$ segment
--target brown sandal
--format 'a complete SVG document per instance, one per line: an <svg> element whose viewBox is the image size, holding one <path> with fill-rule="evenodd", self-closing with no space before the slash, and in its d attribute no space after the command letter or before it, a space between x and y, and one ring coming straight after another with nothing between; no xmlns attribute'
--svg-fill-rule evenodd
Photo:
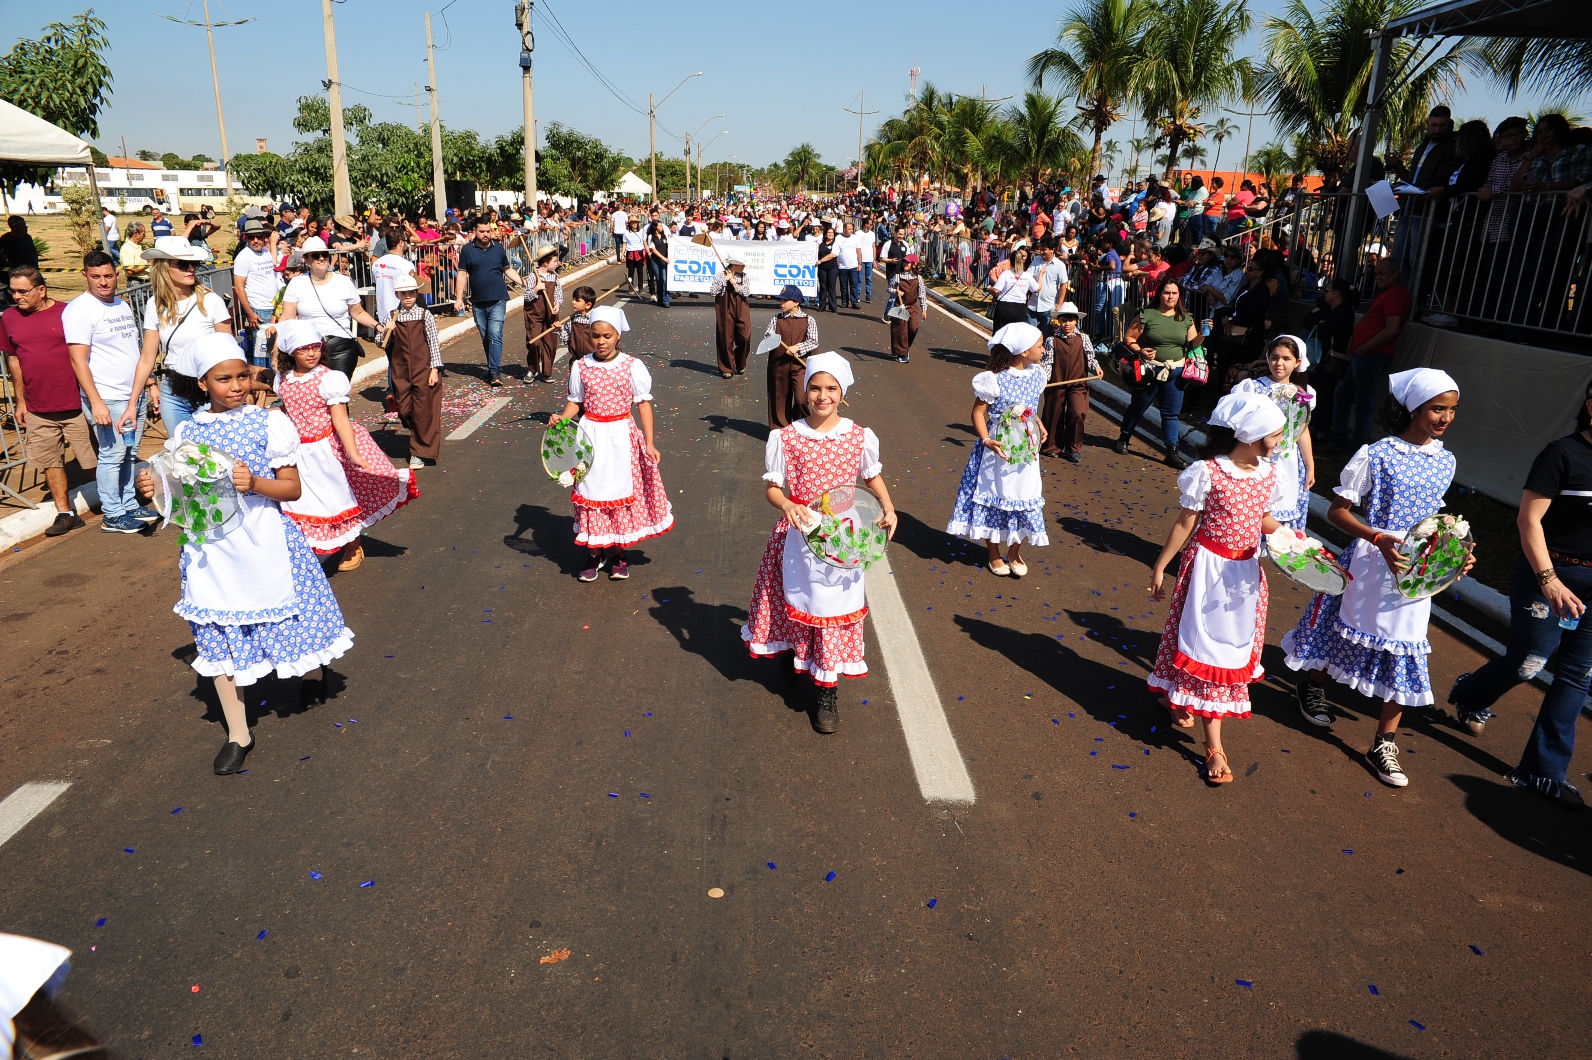
<svg viewBox="0 0 1592 1060"><path fill-rule="evenodd" d="M1211 785L1219 785L1233 782L1234 777L1225 750L1221 748L1209 749L1208 747L1205 762L1205 781ZM1221 771L1217 772L1212 769L1212 759L1219 754L1223 760Z"/></svg>
<svg viewBox="0 0 1592 1060"><path fill-rule="evenodd" d="M1180 710L1168 697L1164 695L1158 698L1171 717L1173 725L1178 728L1186 730L1194 728L1195 724L1193 715L1189 712Z"/></svg>

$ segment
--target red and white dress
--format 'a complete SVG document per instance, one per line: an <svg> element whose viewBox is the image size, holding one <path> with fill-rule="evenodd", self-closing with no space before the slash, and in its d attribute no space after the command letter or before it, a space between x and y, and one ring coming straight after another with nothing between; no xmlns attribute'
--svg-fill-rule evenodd
<svg viewBox="0 0 1592 1060"><path fill-rule="evenodd" d="M408 468L396 469L364 427L351 422L359 453L372 470L363 470L352 464L333 428L330 406L350 402L349 377L319 364L309 374L282 373L276 387L285 411L299 433L301 458L298 465L302 491L298 501L282 502L281 507L293 520L317 554L326 555L337 552L371 526L419 495L419 487Z"/></svg>
<svg viewBox="0 0 1592 1060"><path fill-rule="evenodd" d="M657 463L646 454L646 438L630 413L635 404L653 401L651 375L639 360L621 352L605 363L588 354L571 365L569 400L583 406L579 429L591 441L594 451L590 468L570 495L576 514L576 544L593 549L626 546L668 532L675 523Z"/></svg>
<svg viewBox="0 0 1592 1060"><path fill-rule="evenodd" d="M844 570L826 563L815 556L802 535L789 533L789 522L782 516L773 530L764 551L742 637L754 657L767 657L793 651L795 670L808 673L816 684L832 688L841 675L856 678L866 675L863 623L867 611L863 570ZM820 435L802 419L772 433L766 447L764 480L782 488L791 501L805 505L828 490L877 476L882 468L879 439L872 431L844 418L828 432Z"/></svg>
<svg viewBox="0 0 1592 1060"><path fill-rule="evenodd" d="M1203 513L1191 541L1182 553L1179 574L1149 685L1161 691L1174 705L1206 718L1250 716L1248 684L1264 679L1261 661L1269 589L1258 558L1261 522L1281 493L1273 464L1264 460L1252 471L1241 470L1225 456L1196 462L1178 477L1181 507Z"/></svg>

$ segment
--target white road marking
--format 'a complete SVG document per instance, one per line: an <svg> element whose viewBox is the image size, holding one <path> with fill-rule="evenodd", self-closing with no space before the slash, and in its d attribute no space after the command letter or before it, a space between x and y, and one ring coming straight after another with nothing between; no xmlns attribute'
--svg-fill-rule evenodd
<svg viewBox="0 0 1592 1060"><path fill-rule="evenodd" d="M8 841L71 786L70 782L41 782L25 783L0 803L0 846Z"/></svg>
<svg viewBox="0 0 1592 1060"><path fill-rule="evenodd" d="M910 757L923 797L925 801L970 804L976 800L973 786L936 690L921 647L886 558L873 566L867 576L867 599Z"/></svg>
<svg viewBox="0 0 1592 1060"><path fill-rule="evenodd" d="M503 408L510 404L512 399L508 397L500 397L491 400L446 437L446 441L457 441L465 439L482 426L494 415Z"/></svg>

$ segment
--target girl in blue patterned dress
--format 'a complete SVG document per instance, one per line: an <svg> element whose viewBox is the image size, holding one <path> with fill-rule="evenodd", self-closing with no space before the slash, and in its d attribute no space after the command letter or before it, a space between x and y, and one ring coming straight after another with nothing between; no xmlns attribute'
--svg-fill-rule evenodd
<svg viewBox="0 0 1592 1060"><path fill-rule="evenodd" d="M1266 356L1268 375L1244 380L1233 387L1232 393L1252 393L1271 398L1284 413L1286 423L1282 440L1269 457L1278 477L1281 496L1270 512L1280 523L1300 531L1305 531L1309 512L1310 489L1315 484L1315 465L1311 439L1307 426L1316 402L1316 393L1307 383L1308 358L1304 341L1293 335L1282 334L1271 340Z"/></svg>
<svg viewBox="0 0 1592 1060"><path fill-rule="evenodd" d="M1407 564L1397 549L1406 532L1440 509L1455 471L1455 457L1444 449L1441 438L1455 418L1459 397L1457 384L1447 373L1423 367L1389 377L1390 397L1382 415L1393 434L1358 450L1345 467L1327 518L1356 539L1339 557L1353 578L1341 596L1316 595L1299 622L1281 641L1289 668L1308 671L1296 688L1304 719L1322 728L1331 724L1323 687L1327 675L1356 691L1383 700L1379 724L1367 759L1379 780L1393 787L1407 786L1394 738L1404 707L1433 704L1427 665L1430 600L1410 600L1399 593L1395 580ZM1351 512L1357 505L1366 513L1364 523Z"/></svg>
<svg viewBox="0 0 1592 1060"><path fill-rule="evenodd" d="M976 397L971 419L981 442L971 455L963 475L947 533L987 544L990 573L998 576L1027 574L1020 549L1024 540L1041 547L1048 544L1043 508L1044 500L1038 453L1047 436L1038 414L1048 373L1040 366L1046 344L1038 328L1023 322L1004 325L989 339L990 356L986 369L971 381ZM1000 544L1010 545L1006 559L1001 558Z"/></svg>
<svg viewBox="0 0 1592 1060"><path fill-rule="evenodd" d="M323 572L297 526L282 513L278 502L298 499L298 432L285 414L249 405L251 377L234 338L219 334L202 339L185 351L200 392L193 404L210 403L178 428L167 449L187 443L206 443L236 458L231 474L240 505L237 515L202 541L181 546L182 596L173 611L188 620L198 648L193 669L213 678L229 735L214 764L216 775L236 774L254 743L239 690L274 671L279 678L300 677L321 668L348 651L353 639ZM153 482L148 470L140 473L140 488L152 493Z"/></svg>

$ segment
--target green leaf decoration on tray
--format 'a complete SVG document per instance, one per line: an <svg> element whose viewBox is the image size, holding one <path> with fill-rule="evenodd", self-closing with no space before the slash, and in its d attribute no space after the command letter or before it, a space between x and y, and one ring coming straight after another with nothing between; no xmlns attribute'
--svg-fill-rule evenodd
<svg viewBox="0 0 1592 1060"><path fill-rule="evenodd" d="M1458 579L1474 546L1468 523L1461 517L1445 514L1437 514L1424 519L1406 535L1398 550L1407 560L1406 570L1396 579L1400 595L1417 600L1427 598L1441 592Z"/></svg>
<svg viewBox="0 0 1592 1060"><path fill-rule="evenodd" d="M805 535L814 552L836 566L848 569L867 569L884 556L889 537L883 527L860 521L854 508L839 514L833 513L829 501L830 495L826 492L821 498L817 511L818 521Z"/></svg>
<svg viewBox="0 0 1592 1060"><path fill-rule="evenodd" d="M589 438L581 430L574 419L565 419L549 425L543 440L541 454L545 470L551 480L565 487L572 487L581 481L590 468L594 457L594 448Z"/></svg>
<svg viewBox="0 0 1592 1060"><path fill-rule="evenodd" d="M182 545L202 545L220 538L239 511L240 499L230 473L235 461L233 456L209 444L173 439L151 461L151 470L156 482L156 503L166 519L179 527L178 542Z"/></svg>
<svg viewBox="0 0 1592 1060"><path fill-rule="evenodd" d="M1004 449L1007 462L1015 466L1021 466L1037 460L1038 454L1033 410L1023 406L1009 406L1000 416L996 424L995 439Z"/></svg>

